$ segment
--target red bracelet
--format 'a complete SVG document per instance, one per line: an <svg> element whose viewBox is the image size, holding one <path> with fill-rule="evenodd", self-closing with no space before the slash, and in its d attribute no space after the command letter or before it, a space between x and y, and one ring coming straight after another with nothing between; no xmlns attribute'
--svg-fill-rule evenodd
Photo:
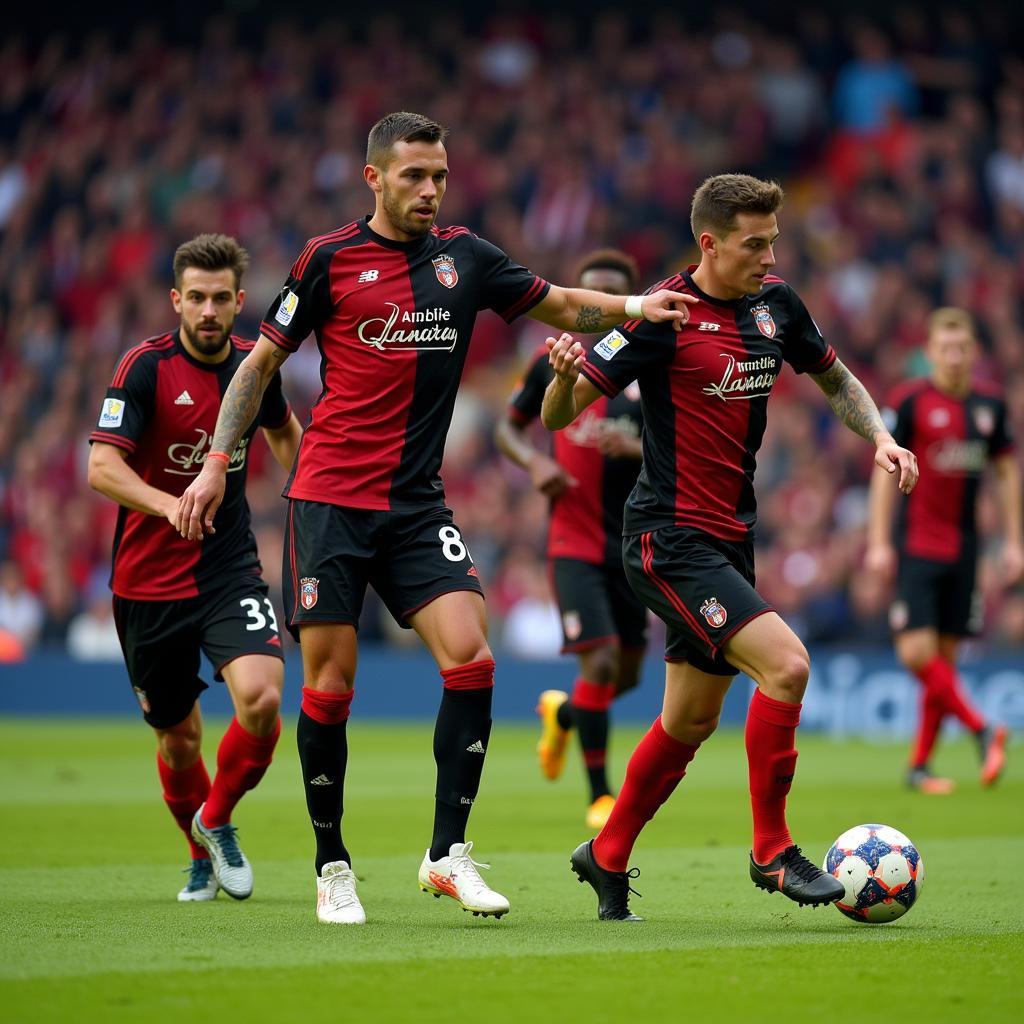
<svg viewBox="0 0 1024 1024"><path fill-rule="evenodd" d="M230 463L231 456L226 453L218 451L210 451L205 458L208 460L222 460L226 465Z"/></svg>

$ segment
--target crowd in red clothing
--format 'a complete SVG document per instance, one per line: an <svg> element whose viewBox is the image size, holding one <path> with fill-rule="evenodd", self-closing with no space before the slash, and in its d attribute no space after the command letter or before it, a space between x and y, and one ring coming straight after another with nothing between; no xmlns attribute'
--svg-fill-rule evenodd
<svg viewBox="0 0 1024 1024"><path fill-rule="evenodd" d="M624 13L598 13L587 23L560 16L498 15L471 33L453 12L411 35L386 13L359 24L327 20L311 33L282 19L254 41L227 16L208 20L197 39L168 40L154 27L30 41L10 31L0 49L0 626L25 646L71 644L70 625L101 650L113 506L85 486L86 439L119 352L175 324L168 298L173 248L201 230L233 233L253 256L240 332L250 335L305 240L370 210L361 174L367 128L385 111L412 107L450 125L450 182L439 223L468 225L544 276L563 284L580 252L611 243L634 255L648 284L693 260L688 199L705 175L733 169L778 178L787 191L776 270L798 288L830 342L878 399L907 374L920 374L924 318L938 304L962 305L977 317L985 352L982 372L1005 387L1017 435L1024 435L1024 73L1007 4L963 12L902 5L888 22L833 18L809 7L783 36L731 9L696 30L674 12L632 22ZM814 386L787 373L778 383L759 465L759 579L764 593L807 640L885 641L886 589L860 570L870 451L838 426ZM527 320L510 327L486 314L480 319L448 449L446 487L487 589L492 620L509 620L508 646L525 646L548 608L543 564L544 500L495 452L490 431L526 356L548 331ZM281 482L270 459L255 454L250 492L267 576L280 574ZM1001 593L990 543L983 573L994 639L1024 643L1024 595ZM319 393L318 353L309 343L285 367L288 393L301 412ZM989 537L999 538L993 502L984 498L981 515ZM364 631L385 629L371 604Z"/></svg>

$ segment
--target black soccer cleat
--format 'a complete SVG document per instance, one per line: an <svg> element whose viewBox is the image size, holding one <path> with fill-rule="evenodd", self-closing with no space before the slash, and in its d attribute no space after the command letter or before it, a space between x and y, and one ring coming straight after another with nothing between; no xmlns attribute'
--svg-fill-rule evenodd
<svg viewBox="0 0 1024 1024"><path fill-rule="evenodd" d="M639 877L639 869L635 868L627 872L608 871L599 866L594 858L592 849L593 839L582 844L573 851L570 860L571 869L578 877L580 883L588 882L599 897L598 916L600 920L640 922L644 919L632 913L628 907L629 894L641 895L630 887L630 879Z"/></svg>
<svg viewBox="0 0 1024 1024"><path fill-rule="evenodd" d="M799 847L791 845L766 865L758 865L750 856L750 876L756 886L769 892L780 892L798 904L815 906L833 903L843 898L845 894L844 885L836 878L819 868L803 856Z"/></svg>

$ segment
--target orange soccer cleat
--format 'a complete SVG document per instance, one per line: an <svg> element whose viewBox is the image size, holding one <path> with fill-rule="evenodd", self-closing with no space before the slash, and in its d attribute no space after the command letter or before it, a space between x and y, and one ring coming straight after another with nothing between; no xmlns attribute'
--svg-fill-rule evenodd
<svg viewBox="0 0 1024 1024"><path fill-rule="evenodd" d="M541 737L537 747L538 757L541 770L544 777L552 781L558 779L563 770L568 736L568 731L562 728L558 721L558 710L568 699L568 693L560 690L546 690L540 694L536 710L541 720Z"/></svg>
<svg viewBox="0 0 1024 1024"><path fill-rule="evenodd" d="M1006 726L986 727L981 734L982 758L982 766L980 778L983 785L990 786L996 782L1004 770L1006 758L1006 747L1009 736L1009 731Z"/></svg>

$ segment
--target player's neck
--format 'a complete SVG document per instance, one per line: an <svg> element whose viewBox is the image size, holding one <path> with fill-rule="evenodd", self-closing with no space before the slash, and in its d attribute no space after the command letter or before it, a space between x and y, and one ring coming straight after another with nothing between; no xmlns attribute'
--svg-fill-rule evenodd
<svg viewBox="0 0 1024 1024"><path fill-rule="evenodd" d="M961 399L967 397L971 389L971 384L970 379L960 382L952 382L946 381L937 376L933 375L931 379L933 386L942 393L951 397Z"/></svg>
<svg viewBox="0 0 1024 1024"><path fill-rule="evenodd" d="M190 357L198 362L209 365L216 365L222 363L229 357L231 350L230 337L226 338L222 347L216 353L204 353L197 349L190 340L185 329L180 329L179 338L183 347Z"/></svg>
<svg viewBox="0 0 1024 1024"><path fill-rule="evenodd" d="M735 301L744 297L746 292L738 292L722 283L707 264L703 260L690 275L695 285L706 295L712 298L727 301Z"/></svg>
<svg viewBox="0 0 1024 1024"><path fill-rule="evenodd" d="M403 243L409 243L417 240L422 237L408 234L396 228L381 209L377 209L374 214L367 222L367 226L376 234L388 240Z"/></svg>

